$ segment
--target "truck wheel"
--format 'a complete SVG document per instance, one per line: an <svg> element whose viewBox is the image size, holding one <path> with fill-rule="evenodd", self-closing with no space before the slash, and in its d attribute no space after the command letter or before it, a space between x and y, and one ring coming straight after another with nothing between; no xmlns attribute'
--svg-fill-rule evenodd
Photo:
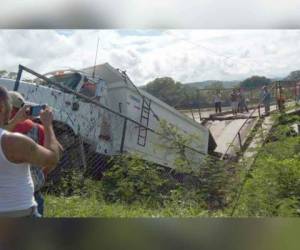
<svg viewBox="0 0 300 250"><path fill-rule="evenodd" d="M54 182L59 180L61 176L70 170L78 170L82 169L83 165L82 157L81 156L80 141L78 137L74 134L72 129L66 126L55 126L54 124L54 130L58 141L60 142L64 149L63 154L59 162L57 167L49 174L49 178Z"/></svg>

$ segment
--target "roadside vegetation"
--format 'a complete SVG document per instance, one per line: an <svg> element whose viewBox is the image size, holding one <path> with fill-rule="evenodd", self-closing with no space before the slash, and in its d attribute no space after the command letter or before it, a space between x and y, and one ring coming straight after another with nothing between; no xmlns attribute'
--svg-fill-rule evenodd
<svg viewBox="0 0 300 250"><path fill-rule="evenodd" d="M292 124L300 123L300 115L292 116L283 115L276 118L278 121L278 125L272 131L267 143L261 148L253 168L249 175L239 202L236 213L237 216L259 216L263 217L284 216L300 216L300 137L291 128Z"/></svg>
<svg viewBox="0 0 300 250"><path fill-rule="evenodd" d="M96 181L83 177L80 172L65 173L55 187L47 190L45 212L45 217L230 217L234 206L235 212L234 217L247 217L300 216L300 137L291 129L291 125L300 122L300 115L292 116L283 115L274 117L276 124L264 146L260 149L254 164L245 179L245 167L237 163L226 164L213 158L206 158L203 164L199 167L200 171L188 171L188 174L179 174L185 166L188 167L188 161L184 161L184 151L180 156L178 162L179 169L167 169L144 161L137 156L127 157L122 157L115 159L111 168L105 172L101 181ZM236 196L243 182L243 189L238 201ZM178 139L183 140L180 136L173 136Z"/></svg>
<svg viewBox="0 0 300 250"><path fill-rule="evenodd" d="M46 198L46 217L53 217L161 217L177 217L208 216L213 213L216 216L223 216L222 212L220 208L225 206L225 188L229 191L229 179L225 178L226 170L221 162L216 162L208 158L205 161L205 165L199 173L191 172L187 174L180 173L176 170L167 169L145 161L137 156L123 157L115 158L111 168L105 172L101 181L95 181L88 178L84 178L82 174L76 171L64 173L61 179L55 184L48 186ZM182 161L180 161L179 167L182 168Z"/></svg>

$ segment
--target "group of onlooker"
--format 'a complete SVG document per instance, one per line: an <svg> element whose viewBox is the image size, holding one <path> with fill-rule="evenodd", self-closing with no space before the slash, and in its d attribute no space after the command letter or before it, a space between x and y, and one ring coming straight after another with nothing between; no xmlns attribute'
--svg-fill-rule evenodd
<svg viewBox="0 0 300 250"><path fill-rule="evenodd" d="M249 112L245 96L241 88L237 88L232 90L230 94L230 99L232 111L233 115L237 115L238 113ZM267 86L263 86L261 91L260 98L260 106L264 106L265 111L265 115L269 115L270 112L271 94ZM284 89L280 84L277 88L276 100L278 108L281 113L285 108L285 93ZM220 91L217 91L214 96L214 100L215 110L216 113L221 113L222 111L222 97L220 93ZM298 82L295 86L295 99L298 105L300 102L300 82Z"/></svg>
<svg viewBox="0 0 300 250"><path fill-rule="evenodd" d="M237 115L238 112L243 113L244 111L249 112L247 105L245 96L241 88L237 89L233 89L230 95L230 98L232 110L233 115ZM217 113L221 113L222 111L222 98L220 92L216 92L216 93L214 96L215 112Z"/></svg>
<svg viewBox="0 0 300 250"><path fill-rule="evenodd" d="M230 98L231 102L232 110L233 115L237 115L237 113L243 113L244 111L249 112L246 102L246 99L244 94L241 88L237 89L233 89L231 95L230 93Z"/></svg>
<svg viewBox="0 0 300 250"><path fill-rule="evenodd" d="M276 91L276 98L277 106L280 112L283 112L285 109L286 96L287 94L285 89L280 85L278 85ZM266 86L263 87L262 96L262 103L264 104L265 110L265 114L268 115L270 111L270 109L271 95ZM300 102L300 82L297 82L294 88L294 92L296 104L299 104Z"/></svg>

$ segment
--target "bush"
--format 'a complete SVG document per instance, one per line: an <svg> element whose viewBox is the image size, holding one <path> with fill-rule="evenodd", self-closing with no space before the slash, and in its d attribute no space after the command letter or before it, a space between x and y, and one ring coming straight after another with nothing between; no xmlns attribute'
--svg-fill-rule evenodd
<svg viewBox="0 0 300 250"><path fill-rule="evenodd" d="M42 191L45 193L53 195L67 197L74 196L89 197L94 196L98 199L102 199L102 183L98 181L94 181L88 178L84 177L84 173L77 169L70 169L64 170L60 173L60 178L55 180L52 179L48 180L45 186Z"/></svg>
<svg viewBox="0 0 300 250"><path fill-rule="evenodd" d="M162 176L164 169L157 165L145 161L136 156L121 156L114 160L114 165L109 170L105 172L102 182L105 200L112 202L119 201L130 203L136 202L157 203L161 203L168 195L170 190L176 187L176 183L174 179L166 178Z"/></svg>

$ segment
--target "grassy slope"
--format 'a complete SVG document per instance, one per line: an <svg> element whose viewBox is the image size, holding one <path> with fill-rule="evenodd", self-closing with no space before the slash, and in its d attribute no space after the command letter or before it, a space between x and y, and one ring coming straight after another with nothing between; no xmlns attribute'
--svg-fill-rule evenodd
<svg viewBox="0 0 300 250"><path fill-rule="evenodd" d="M73 196L68 198L62 197L46 196L45 217L105 217L117 218L144 217L203 217L212 216L216 217L221 216L225 216L221 213L210 214L207 212L196 206L191 206L187 205L183 206L179 206L178 204L171 204L164 208L158 208L154 209L146 208L142 205L138 204L130 205L118 203L108 204L103 201L99 201L94 198L83 198L79 196Z"/></svg>
<svg viewBox="0 0 300 250"><path fill-rule="evenodd" d="M247 182L240 200L237 215L240 216L256 216L260 217L279 216L299 216L300 200L300 150L299 146L300 140L299 136L291 137L287 137L288 126L300 120L299 116L294 116L294 119L285 122L285 125L278 126L274 132L273 130L273 136L277 138L277 140L269 142L262 148Z"/></svg>

